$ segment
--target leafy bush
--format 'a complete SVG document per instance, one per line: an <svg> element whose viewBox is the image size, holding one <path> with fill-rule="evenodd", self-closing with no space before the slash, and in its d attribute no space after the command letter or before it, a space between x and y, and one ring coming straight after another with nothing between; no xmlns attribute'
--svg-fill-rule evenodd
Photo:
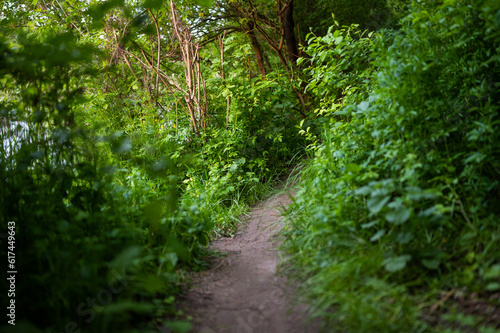
<svg viewBox="0 0 500 333"><path fill-rule="evenodd" d="M353 40L345 29L321 38L313 38L307 52L312 55L311 70L314 76L309 89L322 98L321 113L331 121L322 134L323 142L312 147L316 154L303 175L304 187L298 194L290 214L291 229L287 234L294 261L309 268L306 276L317 304L323 310L335 305L340 310L327 316L343 328L358 332L421 331L424 326L418 320L416 302L423 300L415 295L422 287L445 288L467 286L469 290L483 293L498 290L497 275L484 275L498 264L499 206L499 104L498 19L498 5L483 1L448 1L443 4L414 2L408 16L401 20L401 30L385 30L368 39Z"/></svg>
<svg viewBox="0 0 500 333"><path fill-rule="evenodd" d="M2 182L0 213L2 221L16 221L15 242L10 251L16 253L15 269L18 273L15 293L16 307L16 329L20 332L82 329L95 332L132 331L137 318L143 318L143 322L155 315L174 315L173 298L180 276L176 271L182 266L193 265L207 239L210 225L200 221L193 212L178 207L175 182L176 168L160 157L148 156L142 169L120 170L115 174L109 164L111 158L118 160L127 155L133 143L124 135L110 135L101 144L81 119L86 105L80 81L95 74L87 64L96 50L82 43L73 34L26 34L22 32L0 39L2 92L0 109L2 117L0 175ZM109 145L109 156L101 154L105 145ZM7 246L3 246L0 252L7 259ZM2 287L8 290L8 280L3 280ZM165 301L152 299L158 295L164 296ZM165 174L172 176L158 181Z"/></svg>

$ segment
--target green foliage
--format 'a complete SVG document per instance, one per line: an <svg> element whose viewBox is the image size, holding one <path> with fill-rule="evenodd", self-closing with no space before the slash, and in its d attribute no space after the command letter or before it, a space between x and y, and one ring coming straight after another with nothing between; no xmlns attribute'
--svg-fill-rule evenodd
<svg viewBox="0 0 500 333"><path fill-rule="evenodd" d="M310 36L306 52L311 53L311 57L308 61L309 66L308 70L311 77L306 90L313 93L320 108L314 110L318 115L333 114L340 117L348 113L344 111L344 106L357 103L365 99L368 93L367 88L374 68L371 57L374 47L372 40L373 33L366 34L359 31L356 24L350 28L344 27L339 29L337 21L335 26L330 27L326 35L321 37ZM297 63L301 64L306 60L302 57Z"/></svg>
<svg viewBox="0 0 500 333"><path fill-rule="evenodd" d="M250 45L241 42L241 36L234 35L224 40L226 56L224 67L227 77L222 80L220 59L215 58L210 69L206 72L208 95L211 101L212 114L214 118L203 134L203 142L191 142L185 147L194 152L191 163L186 164L186 176L183 182L186 186L183 190L182 204L188 207L196 206L207 220L211 219L215 223L214 236L233 234L240 214L245 211L245 202L255 201L268 187L270 183L302 150L304 141L296 132L295 128L298 121L294 108L296 103L292 85L282 73L272 73L264 77L255 77L250 66ZM182 155L179 151L173 154L178 157ZM230 98L229 112L227 102Z"/></svg>
<svg viewBox="0 0 500 333"><path fill-rule="evenodd" d="M16 327L18 331L87 331L92 332L145 331L164 326L176 332L189 331L189 323L176 320L175 298L186 269L200 269L211 236L232 235L247 204L259 198L273 180L303 148L303 140L296 133L295 100L292 83L277 71L266 78L256 78L252 73L249 45L242 42L243 35L227 43L228 55L225 62L226 80L220 79L220 61L200 68L207 81L210 123L199 133L193 133L185 108L185 94L162 84L142 63L156 56L156 48L176 54L168 13L161 5L164 1L134 2L7 2L1 5L0 69L1 171L0 214L2 221L16 221L16 267L20 274L16 289ZM182 78L184 67L176 60L162 60L159 70ZM218 59L220 55L207 48L199 51L205 59ZM151 40L157 34L155 22L159 24L163 39L155 46ZM228 125L226 117L228 95L231 99ZM144 7L149 8L156 21L144 14ZM189 12L192 3L188 1L181 5ZM6 259L7 248L3 247L0 252ZM7 280L0 284L8 291ZM211 1L198 1L199 6Z"/></svg>
<svg viewBox="0 0 500 333"><path fill-rule="evenodd" d="M16 241L12 251L16 253L16 269L19 273L16 288L16 318L20 332L23 325L33 324L41 330L61 329L66 326L85 327L92 322L89 330L107 332L112 325L116 329L127 329L133 313L149 313L155 308L144 303L142 295L151 285L144 282L150 273L147 262L158 258L158 253L141 249L140 245L148 242L150 235L137 227L147 221L137 215L126 214L123 208L131 203L115 196L117 189L111 180L111 175L103 168L91 134L78 123L75 116L84 100L81 89L75 86L73 78L89 74L87 68L79 65L89 60L93 49L78 45L78 40L72 34L26 34L20 32L13 43L3 38L0 42L2 67L1 78L3 88L1 105L2 121L1 173L2 183L0 213L2 221L16 221ZM155 287L155 291L171 292L172 286L164 282ZM178 248L170 253L181 256L185 249ZM86 300L97 296L96 308ZM7 257L5 245L0 252ZM1 286L8 290L5 280ZM167 271L172 274L174 265Z"/></svg>
<svg viewBox="0 0 500 333"><path fill-rule="evenodd" d="M17 332L85 329L92 332L133 331L133 326L140 326L142 331L147 330L145 323L153 316L174 316L173 296L181 279L178 271L181 267L195 266L208 237L210 225L182 207L178 208L177 182L181 182L173 163L158 154L138 154L135 158L140 168L120 168L115 174L109 163L130 157L135 143L124 131L97 137L98 131L90 126L93 111L88 111L89 101L81 85L91 83L97 72L89 63L100 53L72 33L57 33L50 30L12 32L6 29L7 34L0 39L0 78L2 85L0 110L2 123L0 215L2 221L16 221L16 243L12 248L16 255L16 269L19 273L15 291ZM7 259L7 246L3 246L0 253ZM3 280L2 287L8 290L7 280ZM1 303L7 303L5 293Z"/></svg>
<svg viewBox="0 0 500 333"><path fill-rule="evenodd" d="M315 155L303 174L304 187L298 194L290 214L291 230L286 233L295 264L308 267L302 278L307 278L317 305L336 326L355 332L422 331L425 327L418 318L417 302L422 301L415 293L422 287L447 288L466 286L469 290L484 293L496 290L498 285L489 278L498 263L499 211L500 184L498 180L500 153L499 85L498 38L498 5L485 1L447 1L442 4L414 2L409 15L401 21L401 31L385 30L369 38L352 39L350 30L337 31L324 37L312 37L308 52L312 57L310 70L314 78L308 88L321 99L320 113L326 117L322 142L311 147ZM366 290L366 282L381 281L376 288ZM339 311L325 312L331 305ZM386 298L384 291L393 292ZM364 312L357 311L362 303Z"/></svg>

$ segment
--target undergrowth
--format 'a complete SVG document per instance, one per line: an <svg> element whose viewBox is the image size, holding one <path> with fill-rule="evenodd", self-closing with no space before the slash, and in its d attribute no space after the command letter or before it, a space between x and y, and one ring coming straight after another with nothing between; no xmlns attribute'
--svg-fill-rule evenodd
<svg viewBox="0 0 500 333"><path fill-rule="evenodd" d="M307 89L319 100L318 114L323 131L317 135L308 127L301 131L312 140L308 150L311 158L301 175L301 188L289 210L285 246L292 254L291 259L317 312L327 319L336 332L420 332L456 328L453 322L439 321L432 327L424 318L437 302L436 292L458 289L481 295L485 299L500 289L499 206L500 141L499 56L500 7L495 1L458 1L428 2L414 1L399 30L385 30L372 34L362 34L354 27L333 27L325 37L309 36L309 70L313 78ZM482 331L492 329L480 325L474 329ZM498 310L498 299L491 300Z"/></svg>
<svg viewBox="0 0 500 333"><path fill-rule="evenodd" d="M0 329L12 332L149 332L161 330L187 332L191 323L179 320L182 311L176 309L176 299L187 272L202 269L210 238L233 234L247 205L259 199L282 170L303 148L303 141L295 131L297 117L290 109L296 102L287 78L277 73L264 78L248 77L246 69L233 65L247 61L249 44L227 41L227 47L241 48L227 57L226 71L233 74L225 81L220 79L218 64L204 67L204 75L209 78L211 121L202 132L194 132L179 100L184 98L180 91L176 95L167 90L153 96L150 90L140 86L134 72L140 70L139 66L130 69L125 62L111 61L103 40L103 26L95 19L118 7L133 14L132 4L98 2L94 4L71 3L82 7L80 11L72 7L66 9L74 15L85 15L88 34L68 30L66 24L60 24L58 16L34 3L34 14L14 9L15 14L25 18L0 16L0 122L0 218L5 229L9 220L14 223L8 244L0 249L3 258L16 254L12 264L19 273L15 291L15 326L3 322ZM126 36L138 43L151 40L141 30L135 37L133 32ZM231 114L226 125L226 97L230 93L232 99ZM9 290L9 280L3 279L0 286L4 291ZM143 28L142 22L133 22L131 30ZM2 304L8 304L7 293L2 293ZM212 50L203 50L209 58ZM172 68L183 69L172 62Z"/></svg>

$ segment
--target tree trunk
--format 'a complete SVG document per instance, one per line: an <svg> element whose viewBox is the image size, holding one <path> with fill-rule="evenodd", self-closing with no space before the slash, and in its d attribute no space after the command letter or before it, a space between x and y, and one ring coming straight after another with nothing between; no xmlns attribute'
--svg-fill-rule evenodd
<svg viewBox="0 0 500 333"><path fill-rule="evenodd" d="M247 33L251 41L256 57L256 59L258 67L260 74L264 76L266 75L266 71L264 63L264 57L263 59L262 49L260 44L256 37L254 29L254 23L250 21L250 22L247 23Z"/></svg>
<svg viewBox="0 0 500 333"><path fill-rule="evenodd" d="M293 7L293 0L290 1L284 11L283 16L283 25L286 44L287 46L288 56L294 66L296 62L298 57L298 48L296 39L294 33Z"/></svg>

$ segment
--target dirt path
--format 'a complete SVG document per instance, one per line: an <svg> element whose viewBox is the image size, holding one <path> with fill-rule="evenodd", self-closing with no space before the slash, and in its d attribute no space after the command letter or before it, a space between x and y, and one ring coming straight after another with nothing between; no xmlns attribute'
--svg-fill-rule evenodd
<svg viewBox="0 0 500 333"><path fill-rule="evenodd" d="M247 225L234 237L214 241L212 247L223 253L227 253L227 257L214 259L211 270L200 273L195 279L193 287L187 294L184 307L186 312L194 318L194 332L211 333L311 333L319 331L315 328L305 322L305 306L299 306L289 312L292 302L290 289L286 284L286 278L276 275L279 259L276 249L277 245L274 235L279 228L280 212L282 207L291 203L288 193L281 193L261 203L252 209Z"/></svg>

